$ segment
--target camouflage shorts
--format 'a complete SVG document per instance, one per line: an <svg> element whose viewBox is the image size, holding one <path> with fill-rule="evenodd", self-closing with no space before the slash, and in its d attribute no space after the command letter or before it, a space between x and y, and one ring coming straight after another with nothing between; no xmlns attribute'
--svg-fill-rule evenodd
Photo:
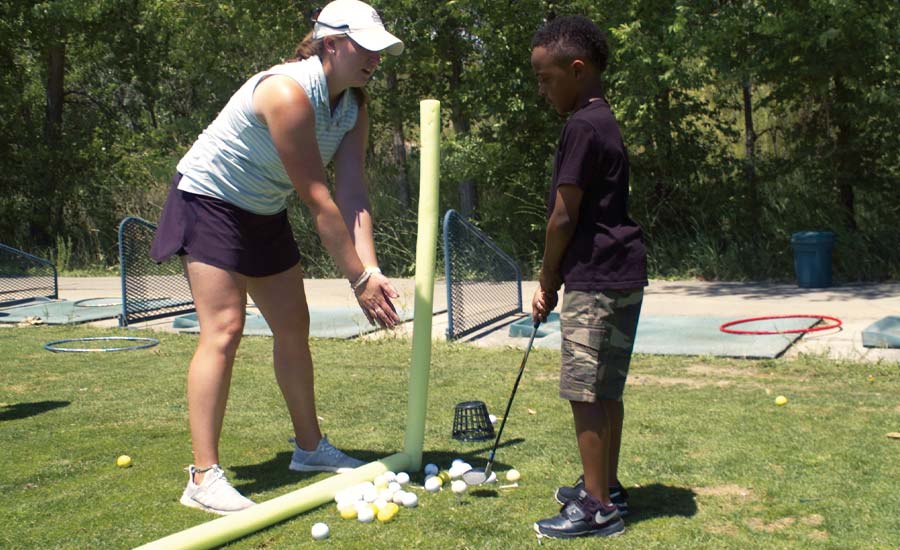
<svg viewBox="0 0 900 550"><path fill-rule="evenodd" d="M597 291L565 291L561 312L562 354L560 381L560 397L567 400L581 402L594 402L600 400L621 400L628 372L643 296L643 289Z"/></svg>

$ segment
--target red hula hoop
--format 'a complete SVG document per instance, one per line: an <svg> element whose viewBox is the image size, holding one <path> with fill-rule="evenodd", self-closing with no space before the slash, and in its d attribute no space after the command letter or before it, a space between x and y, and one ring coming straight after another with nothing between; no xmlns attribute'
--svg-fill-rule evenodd
<svg viewBox="0 0 900 550"><path fill-rule="evenodd" d="M803 333L834 329L842 326L842 321L835 317L820 315L794 314L796 315L787 315L769 316L741 319L724 323L719 327L722 332L733 334L748 335L770 335L794 333ZM785 319L788 318L812 318L830 321L833 323L820 326L815 326L803 329L793 329L781 331L751 331L730 329L731 326L757 321L780 319Z"/></svg>

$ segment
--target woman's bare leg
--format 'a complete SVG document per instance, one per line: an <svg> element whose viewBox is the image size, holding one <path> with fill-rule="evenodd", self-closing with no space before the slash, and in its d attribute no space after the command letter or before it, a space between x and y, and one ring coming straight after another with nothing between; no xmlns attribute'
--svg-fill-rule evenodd
<svg viewBox="0 0 900 550"><path fill-rule="evenodd" d="M250 296L265 318L274 336L273 352L275 375L288 408L293 425L298 446L307 451L314 450L322 437L316 413L313 367L309 344L310 317L303 282L302 270L299 264L281 273L266 277L248 278L248 288Z"/></svg>
<svg viewBox="0 0 900 550"><path fill-rule="evenodd" d="M206 264L187 256L183 261L190 284L200 326L199 342L189 368L187 391L190 427L195 466L201 469L219 463L218 446L223 424L235 356L241 339L245 317L246 295L246 278L239 274ZM202 481L202 473L195 474L195 483Z"/></svg>

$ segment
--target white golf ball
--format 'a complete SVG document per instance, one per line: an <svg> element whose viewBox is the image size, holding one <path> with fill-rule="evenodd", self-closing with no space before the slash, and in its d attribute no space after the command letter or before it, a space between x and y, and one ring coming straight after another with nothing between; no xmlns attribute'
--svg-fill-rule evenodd
<svg viewBox="0 0 900 550"><path fill-rule="evenodd" d="M366 502L370 503L374 501L378 498L378 490L373 487L371 488L367 488L362 495L362 499Z"/></svg>
<svg viewBox="0 0 900 550"><path fill-rule="evenodd" d="M396 503L394 504L402 505L403 503L404 498L407 493L404 491L400 490L400 491L395 492L392 498L392 502Z"/></svg>
<svg viewBox="0 0 900 550"><path fill-rule="evenodd" d="M472 469L472 466L464 462L457 462L448 472L452 480L453 479L456 479L462 476L463 474Z"/></svg>
<svg viewBox="0 0 900 550"><path fill-rule="evenodd" d="M436 475L439 471L438 467L434 464L432 463L428 463L424 468L424 472L426 476L432 475Z"/></svg>
<svg viewBox="0 0 900 550"><path fill-rule="evenodd" d="M319 522L313 525L311 529L311 535L313 539L318 540L323 540L328 538L330 534L330 530L327 524Z"/></svg>
<svg viewBox="0 0 900 550"><path fill-rule="evenodd" d="M506 474L506 479L511 482L515 482L519 480L521 477L521 475L519 471L515 469L510 469Z"/></svg>
<svg viewBox="0 0 900 550"><path fill-rule="evenodd" d="M436 477L429 477L425 482L424 486L427 491L432 492L436 492L440 490L441 486L441 481Z"/></svg>
<svg viewBox="0 0 900 550"><path fill-rule="evenodd" d="M451 484L451 488L454 493L459 494L464 493L467 488L467 484L462 480L454 480Z"/></svg>
<svg viewBox="0 0 900 550"><path fill-rule="evenodd" d="M401 472L396 475L396 482L402 485L409 483L410 479L410 477L408 473L404 472Z"/></svg>
<svg viewBox="0 0 900 550"><path fill-rule="evenodd" d="M387 487L389 483L385 476L381 475L376 477L373 484L375 488L379 489L383 489Z"/></svg>
<svg viewBox="0 0 900 550"><path fill-rule="evenodd" d="M402 488L401 484L395 481L391 481L386 489L392 493L396 493L396 492L401 490Z"/></svg>
<svg viewBox="0 0 900 550"><path fill-rule="evenodd" d="M383 474L383 476L389 483L392 482L396 481L396 479L397 475L393 472L392 471L388 471Z"/></svg>
<svg viewBox="0 0 900 550"><path fill-rule="evenodd" d="M465 462L460 458L454 458L451 463L451 467L456 466L456 465Z"/></svg>
<svg viewBox="0 0 900 550"><path fill-rule="evenodd" d="M402 503L404 507L411 508L416 507L418 503L418 498L416 494L411 492L405 492Z"/></svg>
<svg viewBox="0 0 900 550"><path fill-rule="evenodd" d="M373 509L369 506L358 507L358 513L357 517L358 521L365 523L372 522L375 517L375 513Z"/></svg>

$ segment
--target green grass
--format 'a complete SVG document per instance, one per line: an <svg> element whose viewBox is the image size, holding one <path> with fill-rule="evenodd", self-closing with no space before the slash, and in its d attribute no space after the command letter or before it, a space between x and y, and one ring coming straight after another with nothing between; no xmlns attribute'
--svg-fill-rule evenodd
<svg viewBox="0 0 900 550"><path fill-rule="evenodd" d="M895 364L853 364L812 357L795 360L750 361L636 356L626 397L627 412L620 477L629 487L634 513L623 536L612 540L542 541L545 548L835 548L895 548L900 540L900 442L884 435L900 430L900 371ZM124 353L56 354L42 350L42 344L56 339L124 333L86 328L0 328L0 495L0 548L130 548L215 518L177 504L191 457L186 423L185 372L195 341L192 336L159 334L160 347ZM387 524L366 524L340 519L333 505L324 506L230 544L227 548L538 548L531 523L558 511L551 495L557 484L570 482L580 473L568 405L557 397L558 352L533 351L505 431L495 468L501 473L514 466L524 474L518 489L466 494L459 505L452 493L420 494L420 505ZM320 424L333 442L363 459L374 460L402 448L410 351L408 339L390 339L378 342L316 340L313 344ZM273 498L325 477L288 472L290 424L270 367L270 339L247 338L240 349L221 447L222 461L237 487L257 501ZM455 456L483 465L491 443L461 443L450 438L454 404L467 399L483 399L494 414L502 414L521 359L519 349L488 350L436 342L433 350L424 459L446 467ZM333 534L327 542L312 542L308 529L317 521L329 523ZM125 452L135 459L132 469L116 469L115 458ZM783 408L772 403L779 393L791 399Z"/></svg>

